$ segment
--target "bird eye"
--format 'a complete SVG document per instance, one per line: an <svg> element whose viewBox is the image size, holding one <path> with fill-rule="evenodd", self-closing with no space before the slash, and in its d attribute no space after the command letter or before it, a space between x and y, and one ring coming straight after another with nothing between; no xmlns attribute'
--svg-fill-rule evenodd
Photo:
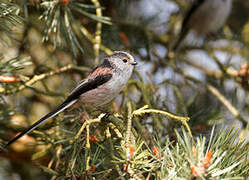
<svg viewBox="0 0 249 180"><path fill-rule="evenodd" d="M123 62L126 63L129 61L127 59L123 59Z"/></svg>

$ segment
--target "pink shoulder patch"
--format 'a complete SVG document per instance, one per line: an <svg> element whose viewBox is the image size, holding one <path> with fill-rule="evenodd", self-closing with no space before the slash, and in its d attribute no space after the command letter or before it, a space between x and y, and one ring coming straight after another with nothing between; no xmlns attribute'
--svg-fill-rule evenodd
<svg viewBox="0 0 249 180"><path fill-rule="evenodd" d="M112 69L110 68L105 68L107 67L104 68L100 67L98 68L89 75L89 78L94 78L100 75L108 74L112 74Z"/></svg>

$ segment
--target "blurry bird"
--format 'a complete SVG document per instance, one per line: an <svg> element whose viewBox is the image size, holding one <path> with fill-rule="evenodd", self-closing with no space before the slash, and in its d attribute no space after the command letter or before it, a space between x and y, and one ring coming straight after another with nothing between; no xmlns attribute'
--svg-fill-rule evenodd
<svg viewBox="0 0 249 180"><path fill-rule="evenodd" d="M186 15L183 21L181 30L180 35L178 39L173 48L174 51L178 50L182 42L185 38L189 32L190 30L194 30L196 32L201 35L206 35L210 33L212 33L216 31L223 26L226 20L230 13L232 5L232 0L196 0Z"/></svg>
<svg viewBox="0 0 249 180"><path fill-rule="evenodd" d="M36 122L18 135L7 143L6 146L9 146L20 138L51 118L55 116L59 113L63 111L74 104L80 104L84 106L93 107L98 107L106 104L113 100L123 88L131 76L135 65L137 64L132 55L126 52L120 51L115 51L113 54L104 58L103 63L98 66L89 74L87 78L80 82L76 88L71 92L65 101L54 110L49 113Z"/></svg>

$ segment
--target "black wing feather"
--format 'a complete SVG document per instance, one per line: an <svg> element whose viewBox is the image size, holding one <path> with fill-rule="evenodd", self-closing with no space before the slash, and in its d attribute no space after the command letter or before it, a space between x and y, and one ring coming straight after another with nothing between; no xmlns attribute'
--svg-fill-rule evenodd
<svg viewBox="0 0 249 180"><path fill-rule="evenodd" d="M185 16L184 20L183 21L181 30L180 35L180 36L175 44L174 48L172 49L175 51L177 50L180 44L187 34L189 30L188 23L192 15L193 14L194 14L197 9L203 4L205 0L195 0L193 4L190 9Z"/></svg>
<svg viewBox="0 0 249 180"><path fill-rule="evenodd" d="M73 91L73 93L69 95L67 99L66 98L65 102L69 102L75 99L78 99L80 95L86 92L94 89L110 80L112 76L112 74L103 74L105 75L100 75L96 77L93 79L91 79L86 82L84 82L76 87Z"/></svg>
<svg viewBox="0 0 249 180"><path fill-rule="evenodd" d="M194 2L190 9L187 13L183 21L182 26L183 27L186 27L187 23L188 25L189 20L192 15L193 14L194 14L197 9L202 5L205 0L196 0L198 1L194 1ZM183 29L185 28L181 28Z"/></svg>

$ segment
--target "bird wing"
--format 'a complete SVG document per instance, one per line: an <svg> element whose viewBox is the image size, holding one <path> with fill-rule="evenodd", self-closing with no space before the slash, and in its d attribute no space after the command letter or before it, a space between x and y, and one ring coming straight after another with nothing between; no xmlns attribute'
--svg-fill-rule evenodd
<svg viewBox="0 0 249 180"><path fill-rule="evenodd" d="M184 18L181 29L180 36L174 46L173 50L177 50L180 44L187 34L189 30L188 24L191 17L202 4L203 4L205 0L198 0L194 1L194 2L191 7L188 11Z"/></svg>
<svg viewBox="0 0 249 180"><path fill-rule="evenodd" d="M105 83L111 79L112 75L111 73L106 73L108 74L104 74L96 76L97 77L87 79L80 83L71 93L65 101L66 103L67 101L69 102L75 99L78 99L80 95L81 95L86 92L96 88L101 85ZM90 75L89 75L90 77L92 76Z"/></svg>
<svg viewBox="0 0 249 180"><path fill-rule="evenodd" d="M186 28L189 21L191 16L193 16L191 15L195 13L198 8L199 10L199 7L206 1L204 0L198 0L194 1L194 2L189 10L185 16L185 17L182 24L182 28L183 30L185 26Z"/></svg>
<svg viewBox="0 0 249 180"><path fill-rule="evenodd" d="M16 141L24 135L28 133L40 125L64 110L72 105L78 101L79 96L86 92L91 90L94 89L110 80L112 76L113 75L108 73L106 74L105 74L94 76L89 75L90 78L80 83L71 93L65 101L54 110L49 113L33 124L29 127L14 138L7 143L6 146L8 146L15 142Z"/></svg>

